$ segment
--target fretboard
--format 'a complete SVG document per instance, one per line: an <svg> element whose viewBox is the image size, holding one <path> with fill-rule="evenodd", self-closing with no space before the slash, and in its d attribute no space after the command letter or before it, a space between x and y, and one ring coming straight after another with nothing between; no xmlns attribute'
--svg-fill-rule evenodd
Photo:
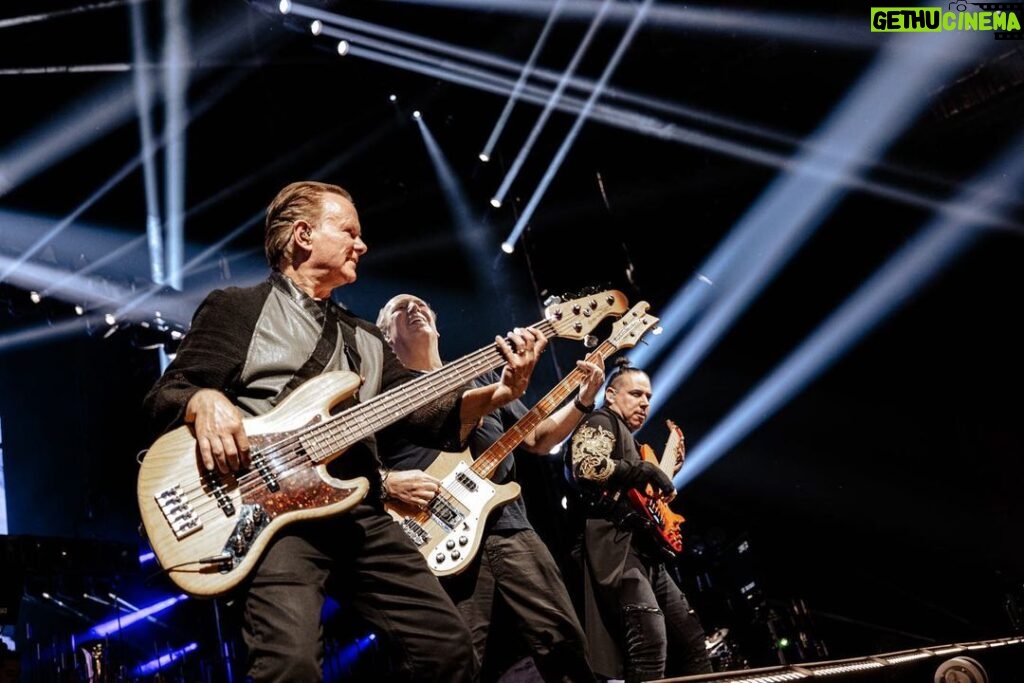
<svg viewBox="0 0 1024 683"><path fill-rule="evenodd" d="M310 427L302 437L308 455L314 462L321 463L328 461L358 441L398 421L432 401L464 385L468 382L504 364L505 359L496 343L473 352L440 368L390 389L365 402L344 410L323 423ZM549 338L557 334L551 322L545 320L531 326L541 331Z"/></svg>
<svg viewBox="0 0 1024 683"><path fill-rule="evenodd" d="M530 410L474 461L471 469L483 478L489 478L505 458L547 417L559 407L572 392L581 385L585 374L576 366L570 373L551 390ZM592 362L599 358L605 359L617 350L611 342L606 340L595 349L586 359Z"/></svg>

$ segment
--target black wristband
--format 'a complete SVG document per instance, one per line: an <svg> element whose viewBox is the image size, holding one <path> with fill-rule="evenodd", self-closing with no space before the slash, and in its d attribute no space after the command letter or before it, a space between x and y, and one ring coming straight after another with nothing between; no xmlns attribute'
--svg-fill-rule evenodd
<svg viewBox="0 0 1024 683"><path fill-rule="evenodd" d="M574 399L573 404L576 409L582 413L587 414L592 412L596 407L592 404L588 406L582 403L577 395Z"/></svg>

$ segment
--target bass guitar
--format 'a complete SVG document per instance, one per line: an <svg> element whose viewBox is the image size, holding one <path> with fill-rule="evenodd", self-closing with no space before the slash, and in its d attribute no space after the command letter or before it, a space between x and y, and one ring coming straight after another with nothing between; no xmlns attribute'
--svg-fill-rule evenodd
<svg viewBox="0 0 1024 683"><path fill-rule="evenodd" d="M362 439L395 422L437 398L505 363L498 346L493 344L333 415L331 409L354 394L362 381L357 373L345 371L328 372L305 382L270 412L242 421L250 442L251 468L231 474L207 471L202 465L191 428L185 425L164 434L151 445L142 461L137 481L137 499L146 536L163 570L184 592L197 597L213 597L231 590L249 574L273 535L282 527L294 521L324 517L345 512L363 500L370 486L365 476L342 481L327 474L326 465ZM534 326L548 336L583 340L606 316L621 316L629 307L623 293L610 290L547 306L544 319Z"/></svg>
<svg viewBox="0 0 1024 683"><path fill-rule="evenodd" d="M681 526L685 520L683 516L673 511L665 501L654 497L650 485L643 492L635 488L627 490L627 497L632 507L639 515L661 549L674 556L682 551L683 545ZM671 479L685 458L685 440L681 430L672 420L666 420L669 431L669 437L660 460L648 444L641 444L641 455L644 459L657 465Z"/></svg>
<svg viewBox="0 0 1024 683"><path fill-rule="evenodd" d="M478 552L488 517L497 508L516 498L521 493L518 483L499 484L489 480L505 458L549 415L556 410L583 381L584 374L579 368L575 368L500 438L474 461L468 450L461 453L441 453L425 471L441 481L439 492L424 509L393 500L387 501L384 506L419 548L432 572L438 576L454 575L465 570ZM614 324L611 336L588 355L587 360L605 359L617 350L634 346L646 332L658 323L658 318L647 314L648 303L640 302Z"/></svg>

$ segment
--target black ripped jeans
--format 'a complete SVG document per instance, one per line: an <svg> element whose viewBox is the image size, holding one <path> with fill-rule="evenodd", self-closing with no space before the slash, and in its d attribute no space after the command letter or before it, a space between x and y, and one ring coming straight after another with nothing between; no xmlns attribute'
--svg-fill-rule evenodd
<svg viewBox="0 0 1024 683"><path fill-rule="evenodd" d="M705 635L697 616L690 608L685 596L670 575L663 563L655 563L649 566L632 552L627 555L616 598L621 616L621 645L626 661L625 680L630 683L665 677L667 653L670 646L678 670L669 675L688 675L713 672L706 652Z"/></svg>

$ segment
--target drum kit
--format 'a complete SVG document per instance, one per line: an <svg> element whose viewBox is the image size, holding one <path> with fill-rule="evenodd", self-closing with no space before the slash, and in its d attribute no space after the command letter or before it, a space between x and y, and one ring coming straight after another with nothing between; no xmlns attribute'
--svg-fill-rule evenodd
<svg viewBox="0 0 1024 683"><path fill-rule="evenodd" d="M724 627L707 634L705 641L706 650L714 672L728 671L748 668L748 663L739 651L734 639L729 638L730 628Z"/></svg>

